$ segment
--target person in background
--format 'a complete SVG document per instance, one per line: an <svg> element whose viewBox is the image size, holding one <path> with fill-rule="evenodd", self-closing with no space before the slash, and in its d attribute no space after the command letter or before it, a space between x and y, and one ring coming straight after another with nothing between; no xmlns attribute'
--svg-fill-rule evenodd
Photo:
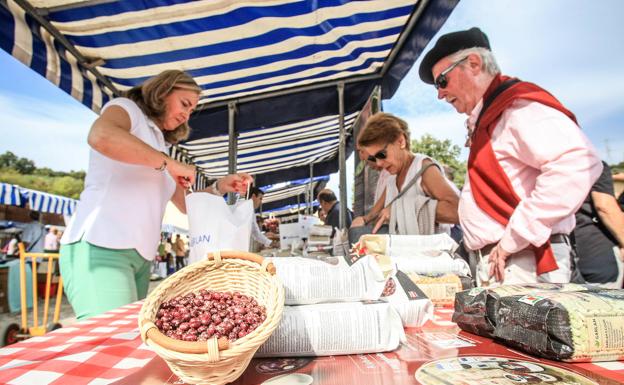
<svg viewBox="0 0 624 385"><path fill-rule="evenodd" d="M451 224L458 223L457 206L459 199L457 189L445 176L439 165L428 156L412 152L410 146L410 135L407 123L398 117L381 112L372 116L367 122L360 136L358 144L366 153L371 162L373 161L391 174L386 184L385 200L382 205L377 205L364 218L364 223L375 223L373 234L385 223L390 223L390 233L406 235L422 234L416 212L423 212L418 202L435 201L435 211L430 219L436 224L430 223L436 232L450 232ZM407 188L402 196L393 202L394 198ZM425 171L414 181L414 179L421 170Z"/></svg>
<svg viewBox="0 0 624 385"><path fill-rule="evenodd" d="M603 161L603 172L593 185L589 194L576 214L576 226L573 233L576 247L578 267L583 278L587 283L598 284L607 288L621 288L624 281L624 272L622 260L624 256L624 214L614 196L613 180L609 166Z"/></svg>
<svg viewBox="0 0 624 385"><path fill-rule="evenodd" d="M171 273L175 272L175 258L173 250L173 246L172 242L171 237L167 236L165 239L164 243L165 255L165 259L167 266L167 274L171 274Z"/></svg>
<svg viewBox="0 0 624 385"><path fill-rule="evenodd" d="M7 246L6 256L9 257L19 257L19 253L18 244L22 241L21 237L19 233L15 233L14 235L9 242Z"/></svg>
<svg viewBox="0 0 624 385"><path fill-rule="evenodd" d="M574 215L603 169L595 150L578 126L576 119L555 97L536 85L502 75L491 49L487 36L478 27L442 35L430 51L425 54L419 69L420 78L426 83L435 86L438 98L452 105L458 113L467 114L468 142L469 147L468 172L459 203L459 216L466 246L473 251L472 258L478 262L477 281L482 285L545 282L569 282L571 278L571 248L569 236L575 225Z"/></svg>
<svg viewBox="0 0 624 385"><path fill-rule="evenodd" d="M181 212L186 213L185 193L195 181L196 168L167 156L170 146L186 139L191 131L187 121L198 104L202 90L188 74L177 70L167 70L124 92L124 96L113 99L104 105L88 134L88 143L91 148L84 188L76 211L61 240L60 265L66 293L78 319L84 319L144 298L148 290L151 263L156 254L162 220L167 202L172 201ZM215 181L207 191L220 195L230 192L244 193L253 179L247 174L227 175Z"/></svg>
<svg viewBox="0 0 624 385"><path fill-rule="evenodd" d="M277 243L277 235L268 231L266 235L262 233L256 219L255 214L252 219L251 235L253 239L254 239L265 247L275 247ZM254 210L258 210L262 204L264 193L262 190L255 186L250 189L250 196L253 203Z"/></svg>
<svg viewBox="0 0 624 385"><path fill-rule="evenodd" d="M333 237L336 228L340 228L340 205L334 193L331 189L323 189L318 193L317 198L321 208L321 210L325 215L324 224L331 226L335 230L331 232ZM351 225L353 216L350 210L347 208L345 228L349 228Z"/></svg>
<svg viewBox="0 0 624 385"><path fill-rule="evenodd" d="M31 220L22 230L22 234L21 236L27 252L38 253L42 253L44 250L44 241L46 232L45 227L40 221L40 213L36 211L31 210L29 214Z"/></svg>
<svg viewBox="0 0 624 385"><path fill-rule="evenodd" d="M184 259L186 255L186 246L180 235L181 234L176 234L176 238L173 245L173 249L175 256L175 267L176 271L177 271L185 267Z"/></svg>
<svg viewBox="0 0 624 385"><path fill-rule="evenodd" d="M49 253L57 253L59 249L58 236L58 230L54 227L50 227L44 239L44 252Z"/></svg>

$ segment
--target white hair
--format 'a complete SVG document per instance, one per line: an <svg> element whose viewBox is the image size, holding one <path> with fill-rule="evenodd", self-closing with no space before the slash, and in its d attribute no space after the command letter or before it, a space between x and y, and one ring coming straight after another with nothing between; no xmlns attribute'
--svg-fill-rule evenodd
<svg viewBox="0 0 624 385"><path fill-rule="evenodd" d="M464 49L449 55L450 60L454 62L463 58L471 54L477 54L481 57L482 61L482 70L486 73L493 76L501 72L501 71L492 52L486 48L480 47L474 47L470 48Z"/></svg>

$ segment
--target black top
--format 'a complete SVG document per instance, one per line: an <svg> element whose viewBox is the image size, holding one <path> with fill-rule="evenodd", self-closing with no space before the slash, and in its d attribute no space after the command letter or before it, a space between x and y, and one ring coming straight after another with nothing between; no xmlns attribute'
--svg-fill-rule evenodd
<svg viewBox="0 0 624 385"><path fill-rule="evenodd" d="M325 220L325 224L333 227L331 228L340 228L340 205L337 200L328 212ZM352 215L351 211L347 208L346 223L346 228L350 228L352 221ZM333 231L332 234L333 237Z"/></svg>
<svg viewBox="0 0 624 385"><path fill-rule="evenodd" d="M599 217L591 196L591 192L597 192L614 195L613 180L609 166L603 162L603 172L592 187L589 194L576 214L576 226L574 230L576 249L579 259L578 265L584 278L590 283L601 283L612 282L617 279L618 271L613 249L617 245L617 241L601 221Z"/></svg>

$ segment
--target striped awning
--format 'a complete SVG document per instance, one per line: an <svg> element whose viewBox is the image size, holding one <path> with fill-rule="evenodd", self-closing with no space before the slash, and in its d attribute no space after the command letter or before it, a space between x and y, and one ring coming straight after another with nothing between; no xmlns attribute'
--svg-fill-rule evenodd
<svg viewBox="0 0 624 385"><path fill-rule="evenodd" d="M0 204L24 207L27 202L31 210L47 213L51 213L67 215L72 215L78 202L77 200L66 197L30 189L15 185L4 183L0 183Z"/></svg>
<svg viewBox="0 0 624 385"><path fill-rule="evenodd" d="M375 0L363 1L329 0L306 1L284 0L155 0L151 1L3 0L0 4L0 47L93 110L98 111L108 99L166 69L182 69L192 75L202 88L200 107L190 120L194 131L182 150L209 176L223 175L227 169L225 137L228 133L228 109L235 105L235 132L238 137L238 170L254 173L261 185L309 177L308 164L313 164L313 175L326 175L338 170L336 126L338 111L338 85L344 86L344 111L351 119L364 106L374 87L380 86L382 98L391 97L426 45L443 24L459 0ZM346 143L348 155L353 143L350 136Z"/></svg>
<svg viewBox="0 0 624 385"><path fill-rule="evenodd" d="M276 217L280 217L286 215L290 215L298 213L303 213L304 209L310 206L314 208L319 206L319 203L315 201L310 205L304 202L300 204L294 204L280 207L267 211L263 211L263 216L267 216L271 215Z"/></svg>
<svg viewBox="0 0 624 385"><path fill-rule="evenodd" d="M141 1L97 1L71 2L64 4L22 0L8 0L2 10L3 48L91 108L98 109L112 93L125 90L166 69L177 68L189 72L203 88L201 103L214 102L328 81L378 73L384 65L418 3L414 0L349 1L341 0L297 1L290 0L204 1L176 0Z"/></svg>
<svg viewBox="0 0 624 385"><path fill-rule="evenodd" d="M78 201L73 199L30 189L23 189L28 198L29 205L31 210L48 213L67 215L71 216L74 212Z"/></svg>
<svg viewBox="0 0 624 385"><path fill-rule="evenodd" d="M262 174L274 171L317 163L334 158L338 151L339 135L338 116L334 115L296 123L265 128L240 133L238 138L237 155L237 171L252 174ZM220 135L201 139L192 140L178 146L192 159L194 164L210 177L219 177L228 174L228 135ZM349 131L358 113L353 113L345 116L345 129Z"/></svg>
<svg viewBox="0 0 624 385"><path fill-rule="evenodd" d="M19 186L0 182L0 204L7 205L18 206L22 206L23 200L20 187Z"/></svg>
<svg viewBox="0 0 624 385"><path fill-rule="evenodd" d="M310 179L302 179L276 185L268 186L264 189L265 193L263 197L262 207L262 211L268 211L285 206L304 203L310 200L310 188L312 189L311 200L314 201L319 191L324 188L329 179L329 175L312 178L312 182L310 185Z"/></svg>

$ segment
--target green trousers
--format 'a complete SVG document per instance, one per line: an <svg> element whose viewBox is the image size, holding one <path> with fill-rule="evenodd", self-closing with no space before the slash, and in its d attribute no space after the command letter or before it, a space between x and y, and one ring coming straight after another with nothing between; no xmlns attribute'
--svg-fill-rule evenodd
<svg viewBox="0 0 624 385"><path fill-rule="evenodd" d="M77 319L82 320L139 300L146 297L148 289L151 263L140 256L135 249L110 249L96 246L83 241L60 246L60 270L66 295L76 314Z"/></svg>

